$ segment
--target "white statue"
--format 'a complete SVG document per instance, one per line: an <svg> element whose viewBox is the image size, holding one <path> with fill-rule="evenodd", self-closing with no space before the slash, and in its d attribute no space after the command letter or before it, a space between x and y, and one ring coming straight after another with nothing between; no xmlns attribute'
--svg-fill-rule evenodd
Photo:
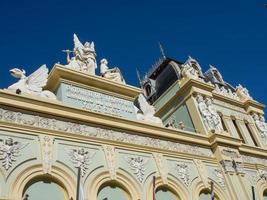
<svg viewBox="0 0 267 200"><path fill-rule="evenodd" d="M125 84L125 81L123 77L119 68L117 67L116 67L109 69L108 65L107 67L108 62L105 58L100 61L101 65L100 63L100 72L103 77L113 81L119 82Z"/></svg>
<svg viewBox="0 0 267 200"><path fill-rule="evenodd" d="M266 124L265 120L264 116L261 115L260 117L258 114L254 113L253 116L253 118L260 133L263 138L267 139L267 122Z"/></svg>
<svg viewBox="0 0 267 200"><path fill-rule="evenodd" d="M188 64L183 65L182 72L182 76L186 78L198 80L199 78L199 74L197 70L191 65L187 63Z"/></svg>
<svg viewBox="0 0 267 200"><path fill-rule="evenodd" d="M17 68L11 69L10 72L12 76L16 78L20 78L20 80L12 85L8 87L8 90L14 91L18 94L24 93L31 94L51 99L56 100L56 96L51 92L47 90L43 90L43 87L46 86L48 75L48 69L45 64L40 67L40 68L27 77L26 77L25 73L26 74L25 70L21 70Z"/></svg>
<svg viewBox="0 0 267 200"><path fill-rule="evenodd" d="M207 106L209 112L210 112L212 120L213 125L215 130L221 130L222 132L223 128L222 123L220 117L215 108L213 104L211 99L210 98L206 98L205 102Z"/></svg>
<svg viewBox="0 0 267 200"><path fill-rule="evenodd" d="M154 116L155 112L155 108L147 102L143 94L141 94L138 96L138 100L139 108L141 109L136 109L137 113L137 119L139 120L143 120L149 122L155 123L158 124L163 125L162 120L159 118Z"/></svg>
<svg viewBox="0 0 267 200"><path fill-rule="evenodd" d="M197 95L196 99L198 104L198 108L202 117L204 123L208 131L209 130L223 130L222 123L220 118L210 98L206 98L206 101L201 95Z"/></svg>
<svg viewBox="0 0 267 200"><path fill-rule="evenodd" d="M239 84L236 89L236 92L239 97L241 100L245 100L252 99L252 97L250 95L248 90L246 90L248 89Z"/></svg>
<svg viewBox="0 0 267 200"><path fill-rule="evenodd" d="M94 46L94 42L88 43L90 42L85 42L84 46L79 40L76 34L74 34L74 47L73 51L67 50L65 50L63 51L67 53L67 60L68 64L66 65L65 66L72 69L86 73L90 74L91 75L95 75L95 69L97 68L96 59L96 54ZM71 59L70 57L70 53L72 52L74 56Z"/></svg>

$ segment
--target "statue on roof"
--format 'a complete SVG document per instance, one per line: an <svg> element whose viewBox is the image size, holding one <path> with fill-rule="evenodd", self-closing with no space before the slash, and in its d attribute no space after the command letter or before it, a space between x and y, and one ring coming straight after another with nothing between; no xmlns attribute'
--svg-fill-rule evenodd
<svg viewBox="0 0 267 200"><path fill-rule="evenodd" d="M100 72L102 76L103 77L108 79L114 81L125 84L125 81L119 68L117 68L119 67L109 68L107 64L108 64L107 58L106 60L105 58L100 61L101 65L100 63Z"/></svg>
<svg viewBox="0 0 267 200"><path fill-rule="evenodd" d="M94 44L94 42L85 42L84 45L80 42L76 34L74 34L74 47L73 51L67 50L65 50L63 51L67 53L67 61L68 63L65 67L78 71L86 73L91 75L95 75L95 69L97 68L96 59L96 54ZM73 57L70 58L70 53L73 53Z"/></svg>
<svg viewBox="0 0 267 200"><path fill-rule="evenodd" d="M250 100L248 99L252 100L252 98L249 93L248 89L244 87L240 84L236 87L236 92L237 94L241 100Z"/></svg>
<svg viewBox="0 0 267 200"><path fill-rule="evenodd" d="M186 62L182 65L182 72L181 72L183 77L196 80L203 80L200 78L201 72L201 68L197 61L191 57L189 55L189 57Z"/></svg>
<svg viewBox="0 0 267 200"><path fill-rule="evenodd" d="M39 96L44 97L50 99L56 100L56 96L51 92L47 90L43 90L43 87L45 87L47 82L48 74L48 69L46 65L42 65L42 66L30 75L27 78L25 70L21 70L17 68L14 68L10 70L11 75L16 78L19 78L19 81L15 83L8 87L8 90L16 92L17 94L21 94L25 93Z"/></svg>
<svg viewBox="0 0 267 200"><path fill-rule="evenodd" d="M158 124L163 125L162 120L159 118L154 116L155 114L155 108L147 102L143 94L142 93L138 96L137 100L138 106L136 107L137 117L138 120L142 120L148 122L150 122Z"/></svg>

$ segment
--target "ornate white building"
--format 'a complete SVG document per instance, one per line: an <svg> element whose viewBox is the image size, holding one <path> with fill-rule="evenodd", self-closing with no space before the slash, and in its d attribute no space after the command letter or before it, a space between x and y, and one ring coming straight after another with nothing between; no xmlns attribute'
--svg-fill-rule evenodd
<svg viewBox="0 0 267 200"><path fill-rule="evenodd" d="M67 65L56 64L48 75L48 68L44 65L29 75L23 70L15 68L10 70L11 75L20 79L8 88L0 90L0 199L5 200L75 200L79 194L79 200L152 200L154 193L156 200L211 200L211 184L213 184L215 199L220 200L267 200L267 151L266 147L267 137L267 125L264 118L264 105L253 99L246 88L240 85L235 87L224 81L219 71L213 66L204 74L199 63L190 56L185 62L179 62L173 59L164 57L141 81L141 88L127 85L119 67L109 68L106 58L100 61L100 75L96 74L97 62L94 42L82 44L74 34L74 51L67 50Z"/></svg>

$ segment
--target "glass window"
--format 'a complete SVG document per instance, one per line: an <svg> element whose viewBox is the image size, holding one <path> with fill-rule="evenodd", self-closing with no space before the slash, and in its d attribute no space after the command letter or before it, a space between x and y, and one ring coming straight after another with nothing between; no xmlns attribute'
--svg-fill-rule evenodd
<svg viewBox="0 0 267 200"><path fill-rule="evenodd" d="M128 194L121 188L116 186L110 185L108 185L104 187L98 192L97 200L129 200Z"/></svg>
<svg viewBox="0 0 267 200"><path fill-rule="evenodd" d="M211 195L210 191L206 190L202 190L200 193L199 198L199 200L211 200ZM220 199L216 196L218 195L215 195L215 199L213 200L218 200Z"/></svg>
<svg viewBox="0 0 267 200"><path fill-rule="evenodd" d="M156 190L156 196L155 194L156 200L179 200L181 199L176 196L178 195L176 195L171 191L166 188L160 188Z"/></svg>
<svg viewBox="0 0 267 200"><path fill-rule="evenodd" d="M23 200L46 200L50 199L57 200L68 200L67 194L64 188L63 188L58 184L50 180L44 179L38 179L28 184L28 186L24 189L23 196Z"/></svg>
<svg viewBox="0 0 267 200"><path fill-rule="evenodd" d="M265 190L263 196L263 200L267 200L267 190Z"/></svg>

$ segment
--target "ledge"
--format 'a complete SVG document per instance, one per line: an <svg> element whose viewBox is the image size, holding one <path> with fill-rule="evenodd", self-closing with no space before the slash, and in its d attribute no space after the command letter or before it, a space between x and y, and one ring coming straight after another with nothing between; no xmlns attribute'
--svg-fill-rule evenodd
<svg viewBox="0 0 267 200"><path fill-rule="evenodd" d="M70 69L58 64L56 64L51 71L49 75L47 85L45 89L47 89L54 92L58 87L60 83L63 80L71 81L80 84L88 86L112 93L115 96L124 96L133 100L139 95L141 91L139 88L128 85L121 84L107 79L99 76L86 74L81 72Z"/></svg>
<svg viewBox="0 0 267 200"><path fill-rule="evenodd" d="M0 91L0 105L13 108L15 110L24 110L28 112L36 113L40 113L42 115L47 115L55 117L67 119L71 121L75 120L76 122L83 123L91 124L97 127L104 127L116 130L124 131L129 133L133 133L145 136L152 136L150 137L165 139L171 141L197 145L209 148L210 146L207 136L196 134L186 131L181 131L173 129L167 128L155 124L145 123L147 122L129 120L122 118L94 112L86 111L81 109L70 107L64 105L60 102L56 101L44 101L47 99L30 96L13 94L13 93L1 90Z"/></svg>

